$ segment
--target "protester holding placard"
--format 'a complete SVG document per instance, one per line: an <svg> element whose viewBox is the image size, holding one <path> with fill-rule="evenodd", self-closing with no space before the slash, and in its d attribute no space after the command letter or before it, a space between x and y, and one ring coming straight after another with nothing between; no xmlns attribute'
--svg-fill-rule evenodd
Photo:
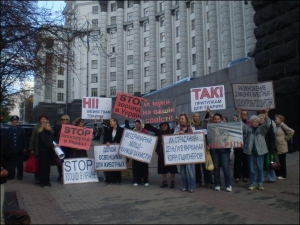
<svg viewBox="0 0 300 225"><path fill-rule="evenodd" d="M182 164L184 165L180 165L180 171L182 178L182 184L183 186L181 190L183 192L188 190L191 193L193 193L195 189L196 185L195 178L195 168L194 164ZM179 116L179 124L175 127L174 134L180 134L193 133L193 128L192 128L189 116L186 114L184 113Z"/></svg>
<svg viewBox="0 0 300 225"><path fill-rule="evenodd" d="M214 165L214 175L215 187L215 191L220 191L221 185L221 184L220 170L221 166L224 174L225 183L225 187L227 192L231 192L232 190L231 182L230 169L230 153L231 149L229 148L222 148L220 149L211 149L211 153ZM213 117L213 123L223 123L223 119L221 114L217 113L215 113Z"/></svg>
<svg viewBox="0 0 300 225"><path fill-rule="evenodd" d="M157 136L158 136L158 142L156 146L156 150L155 150L158 156L158 174L162 174L162 178L163 184L159 187L163 188L168 187L167 178L167 174L170 173L171 182L170 187L171 188L175 188L175 174L178 173L177 166L175 165L164 166L164 157L163 147L162 136L165 135L171 134L171 132L170 127L168 122L163 122L159 124L160 129L158 129L154 127L150 124L145 124L145 129L146 129L152 132Z"/></svg>
<svg viewBox="0 0 300 225"><path fill-rule="evenodd" d="M148 187L149 185L149 165L146 163L142 162L132 159L132 167L134 180L133 181L133 185L136 186L137 186L142 183L143 180L145 186ZM150 132L142 127L142 123L140 119L136 119L135 122L135 128L132 130L139 132L147 134ZM125 118L125 127L128 129L130 129L128 117L128 115L126 115Z"/></svg>
<svg viewBox="0 0 300 225"><path fill-rule="evenodd" d="M250 172L250 181L251 183L248 189L251 190L257 188L256 184L258 184L258 190L264 190L263 184L264 180L264 154L268 153L268 150L265 139L265 136L269 129L270 125L270 120L268 116L269 107L266 110L266 115L265 122L259 127L259 117L255 115L250 117L251 126L250 127L243 123L242 124L243 133L246 135L246 141L244 144L244 153L248 155L249 168ZM238 108L239 116L239 120L241 117L242 110Z"/></svg>
<svg viewBox="0 0 300 225"><path fill-rule="evenodd" d="M122 136L124 130L123 128L119 126L118 121L116 118L112 118L111 120L110 118L110 125L109 127L105 126L103 126L103 130L104 134L103 144L106 144L108 147L109 145L115 143L113 144L119 143L121 142ZM121 183L121 171L112 171L108 172L104 172L106 178L106 182L112 184L117 184ZM100 120L103 124L103 118L101 115Z"/></svg>
<svg viewBox="0 0 300 225"><path fill-rule="evenodd" d="M213 122L213 119L214 113L212 113L209 107L207 107L206 112L206 114L203 121L204 123L204 127L206 130L207 126L207 123L209 123Z"/></svg>
<svg viewBox="0 0 300 225"><path fill-rule="evenodd" d="M86 150L82 150L73 148L74 149L71 149L69 154L69 158L81 158L88 157L87 152ZM73 125L75 126L84 127L84 120L80 117L78 118L77 118L73 121Z"/></svg>

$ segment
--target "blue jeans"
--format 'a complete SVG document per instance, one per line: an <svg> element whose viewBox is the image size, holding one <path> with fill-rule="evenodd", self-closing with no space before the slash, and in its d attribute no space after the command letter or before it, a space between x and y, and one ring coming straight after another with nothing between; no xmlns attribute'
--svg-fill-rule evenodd
<svg viewBox="0 0 300 225"><path fill-rule="evenodd" d="M253 155L248 155L249 164L250 176L250 180L251 184L255 184L257 183L260 185L262 185L264 180L264 167L263 169L264 161L264 155L255 156ZM257 168L257 173L256 171ZM257 178L256 176L257 174Z"/></svg>
<svg viewBox="0 0 300 225"><path fill-rule="evenodd" d="M215 169L214 168L214 173L215 187L221 187L220 170L221 166L222 168L225 180L225 186L226 188L231 186L230 166L230 149L212 149L211 152L212 157Z"/></svg>
<svg viewBox="0 0 300 225"><path fill-rule="evenodd" d="M275 171L274 169L268 169L270 170L266 171L266 174L268 181L275 181L276 180Z"/></svg>
<svg viewBox="0 0 300 225"><path fill-rule="evenodd" d="M182 184L184 189L190 190L194 190L196 185L195 180L195 168L194 164L186 164L184 165L180 165L180 171L182 179Z"/></svg>

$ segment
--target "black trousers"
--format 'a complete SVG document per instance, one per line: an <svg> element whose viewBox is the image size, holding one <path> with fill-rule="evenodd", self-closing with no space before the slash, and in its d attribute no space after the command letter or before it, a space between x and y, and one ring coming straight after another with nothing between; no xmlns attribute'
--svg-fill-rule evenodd
<svg viewBox="0 0 300 225"><path fill-rule="evenodd" d="M50 174L52 158L52 152L39 152L39 174L40 184L44 184L45 185L49 183L50 181Z"/></svg>
<svg viewBox="0 0 300 225"><path fill-rule="evenodd" d="M10 162L10 171L9 169L10 174L8 178L9 179L13 179L15 178L16 170L17 168L17 177L18 179L22 179L23 177L23 153L21 152L19 153L14 153L12 156L12 160Z"/></svg>
<svg viewBox="0 0 300 225"><path fill-rule="evenodd" d="M249 178L249 173L248 158L246 154L244 153L242 148L235 148L234 151L234 179Z"/></svg>
<svg viewBox="0 0 300 225"><path fill-rule="evenodd" d="M202 169L204 177L204 183L207 184L213 184L212 174L211 171L206 170L205 167L205 163L201 164L195 164L195 169L196 183L197 183L201 184L203 179L202 180L201 166L202 168Z"/></svg>
<svg viewBox="0 0 300 225"><path fill-rule="evenodd" d="M286 160L286 153L282 154L278 154L279 164L280 162L281 167L277 170L275 170L275 173L277 177L280 176L284 178L288 177L287 176Z"/></svg>
<svg viewBox="0 0 300 225"><path fill-rule="evenodd" d="M108 171L110 172L105 172L105 179L106 177L105 181L108 183L121 183L121 171Z"/></svg>
<svg viewBox="0 0 300 225"><path fill-rule="evenodd" d="M133 176L136 182L141 183L143 179L143 182L146 183L148 182L149 170L148 164L146 163L135 160L132 160L132 164Z"/></svg>

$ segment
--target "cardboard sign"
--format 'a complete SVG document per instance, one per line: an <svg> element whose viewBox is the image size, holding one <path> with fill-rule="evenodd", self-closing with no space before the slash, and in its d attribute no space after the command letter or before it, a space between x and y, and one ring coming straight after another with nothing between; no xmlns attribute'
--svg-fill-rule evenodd
<svg viewBox="0 0 300 225"><path fill-rule="evenodd" d="M191 111L194 112L205 111L208 107L212 110L217 110L226 109L225 92L224 85L220 85L218 86L212 86L208 87L194 88L190 89L191 97Z"/></svg>
<svg viewBox="0 0 300 225"><path fill-rule="evenodd" d="M150 101L144 102L142 104L142 120L146 123L157 123L174 121L176 117L175 111L176 107L175 101L171 100L152 100L154 101Z"/></svg>
<svg viewBox="0 0 300 225"><path fill-rule="evenodd" d="M118 153L120 145L118 144L119 145L114 144L116 145L105 146L107 145L102 145L94 146L94 152L95 166L95 170L108 171L112 170L115 171L126 170L127 168L127 164L126 157L123 156Z"/></svg>
<svg viewBox="0 0 300 225"><path fill-rule="evenodd" d="M135 159L135 160L143 162L150 163L154 149L156 148L157 141L157 137L155 136L150 135L134 131L128 129L124 129L122 139L119 150L119 154L123 155L129 158Z"/></svg>
<svg viewBox="0 0 300 225"><path fill-rule="evenodd" d="M266 82L251 84L232 84L232 90L234 99L235 107L238 108L246 110L263 110L270 106L270 110L275 108L275 99L274 94L273 81L268 81L270 82Z"/></svg>
<svg viewBox="0 0 300 225"><path fill-rule="evenodd" d="M94 159L90 158L76 158L72 159L65 159L63 165L63 184L79 183L98 182L98 177L97 173L95 169Z"/></svg>
<svg viewBox="0 0 300 225"><path fill-rule="evenodd" d="M205 133L194 133L193 134L175 135L163 135L163 144L165 159L165 165L191 164L198 163L205 163L205 151L206 147L205 140Z"/></svg>
<svg viewBox="0 0 300 225"><path fill-rule="evenodd" d="M92 140L93 130L92 128L88 128L70 125L64 124L62 124L61 132L60 134L59 145L62 146L78 149L83 150L89 150L90 148L91 142Z"/></svg>
<svg viewBox="0 0 300 225"><path fill-rule="evenodd" d="M148 101L146 99L137 97L133 95L120 92L119 92L116 98L116 101L114 106L113 113L124 116L126 115L130 118L136 119L141 118L141 102L146 101Z"/></svg>
<svg viewBox="0 0 300 225"><path fill-rule="evenodd" d="M243 138L242 125L240 120L239 122L217 123L208 123L207 128L207 138L209 148L213 149L228 148L239 148L243 147Z"/></svg>
<svg viewBox="0 0 300 225"><path fill-rule="evenodd" d="M111 117L112 99L110 98L90 97L83 97L82 100L82 114L81 114L83 119L96 119L101 117L99 116L103 116L103 119L110 119Z"/></svg>

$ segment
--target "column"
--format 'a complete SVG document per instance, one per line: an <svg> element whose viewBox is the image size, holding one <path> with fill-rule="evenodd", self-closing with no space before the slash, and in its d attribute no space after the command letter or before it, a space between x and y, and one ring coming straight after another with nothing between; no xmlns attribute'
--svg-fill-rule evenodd
<svg viewBox="0 0 300 225"><path fill-rule="evenodd" d="M171 11L172 1L164 1L165 13L165 53L166 59L165 57L166 67L166 85L174 84L173 83L174 76L173 65L173 52L172 33L172 18Z"/></svg>
<svg viewBox="0 0 300 225"><path fill-rule="evenodd" d="M231 4L227 1L222 1L220 2L221 14L221 34L223 38L222 42L223 48L223 63L222 68L226 68L228 63L232 61L233 60L232 55L232 44L230 17L230 9L229 4Z"/></svg>
<svg viewBox="0 0 300 225"><path fill-rule="evenodd" d="M248 4L246 5L242 5L244 6L245 22L245 26L244 30L246 38L246 54L254 50L256 43L256 39L254 35L254 30L255 26L253 16L254 18L254 10L252 4Z"/></svg>
<svg viewBox="0 0 300 225"><path fill-rule="evenodd" d="M156 25L156 16L155 18L156 10L156 1L150 1L149 4L149 38L150 44L149 42L150 58L150 67L149 71L150 75L150 91L155 90L157 90L157 43L156 36L157 38Z"/></svg>
<svg viewBox="0 0 300 225"><path fill-rule="evenodd" d="M204 61L203 42L203 19L202 6L202 2L200 1L194 1L195 15L195 32L196 52L196 76L203 76L204 74Z"/></svg>
<svg viewBox="0 0 300 225"><path fill-rule="evenodd" d="M219 66L218 47L218 38L217 19L216 2L214 1L208 1L208 5L209 11L208 11L209 31L209 35L208 39L210 43L210 62L211 72L214 72L219 70Z"/></svg>
<svg viewBox="0 0 300 225"><path fill-rule="evenodd" d="M187 12L186 3L185 1L181 1L179 2L180 18L180 26L181 32L180 32L181 52L181 57L180 61L181 67L181 78L184 78L189 76L188 63L188 44L187 25L188 27L187 20Z"/></svg>
<svg viewBox="0 0 300 225"><path fill-rule="evenodd" d="M140 1L134 1L133 10L133 22L134 36L133 40L134 40L133 46L134 44L134 54L133 59L134 57L133 68L133 80L134 78L133 91L134 93L139 92L141 92L141 64L140 41L140 32L141 32L140 28L140 24L139 19L140 21Z"/></svg>
<svg viewBox="0 0 300 225"><path fill-rule="evenodd" d="M117 55L117 88L116 86L117 93L120 92L124 92L124 40L123 33L124 31L123 27L124 7L124 1L119 1L121 0L117 1L117 47L116 51Z"/></svg>
<svg viewBox="0 0 300 225"><path fill-rule="evenodd" d="M235 54L234 59L247 56L246 55L245 52L245 48L244 29L244 24L243 20L244 20L243 16L242 7L243 1L234 1L233 4L233 12L234 20L235 38L234 36L235 42Z"/></svg>

